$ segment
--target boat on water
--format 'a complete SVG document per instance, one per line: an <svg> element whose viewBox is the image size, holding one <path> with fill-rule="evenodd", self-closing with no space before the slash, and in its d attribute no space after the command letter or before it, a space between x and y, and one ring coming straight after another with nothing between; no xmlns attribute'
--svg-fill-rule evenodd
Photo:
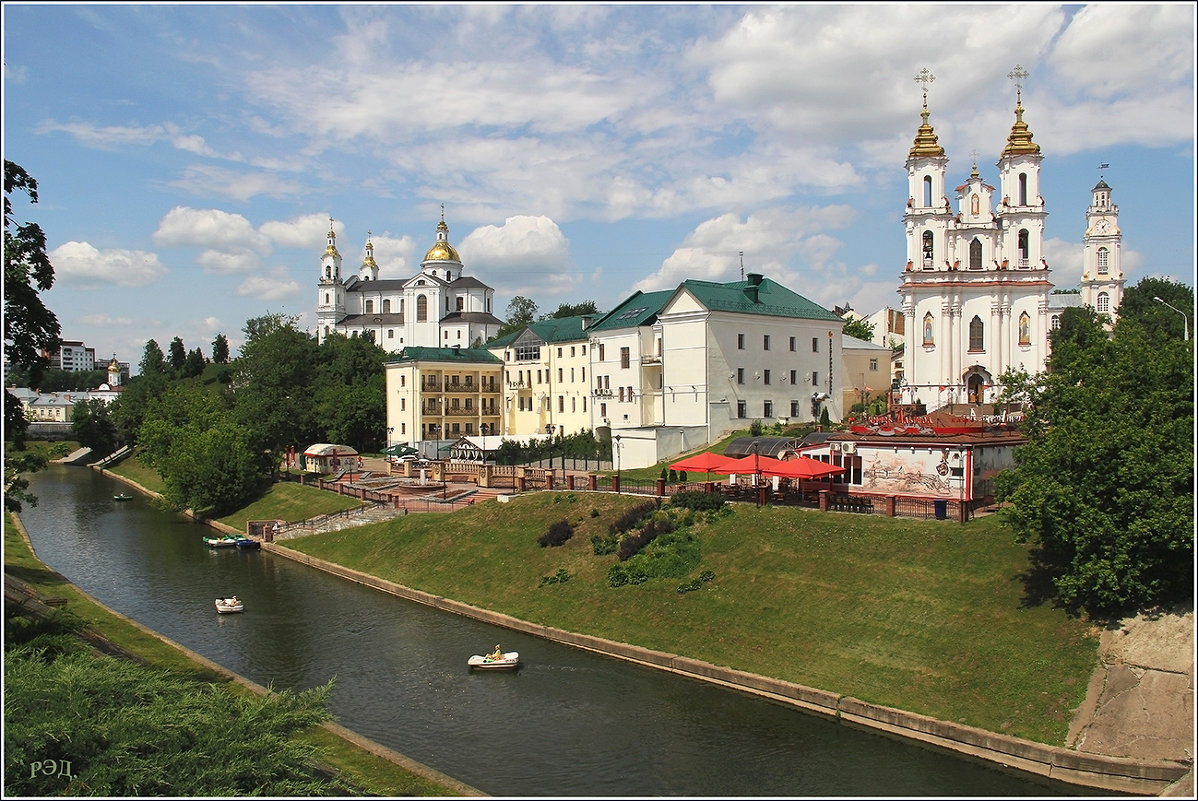
<svg viewBox="0 0 1198 801"><path fill-rule="evenodd" d="M121 493L113 495L113 500L118 501L128 501L133 499L133 496L125 493Z"/></svg>
<svg viewBox="0 0 1198 801"><path fill-rule="evenodd" d="M237 539L236 544L236 548L248 550L257 550L261 548L261 543L257 540L246 537Z"/></svg>
<svg viewBox="0 0 1198 801"><path fill-rule="evenodd" d="M502 652L499 645L495 645L495 651L486 655L473 655L468 660L468 665L471 669L484 670L506 670L515 669L519 663L519 652Z"/></svg>
<svg viewBox="0 0 1198 801"><path fill-rule="evenodd" d="M205 536L201 539L210 547L229 547L236 546L240 538L231 536L217 537L209 537Z"/></svg>
<svg viewBox="0 0 1198 801"><path fill-rule="evenodd" d="M244 611L244 603L234 596L223 598L219 598L215 599L215 604L216 610L219 614L238 613Z"/></svg>

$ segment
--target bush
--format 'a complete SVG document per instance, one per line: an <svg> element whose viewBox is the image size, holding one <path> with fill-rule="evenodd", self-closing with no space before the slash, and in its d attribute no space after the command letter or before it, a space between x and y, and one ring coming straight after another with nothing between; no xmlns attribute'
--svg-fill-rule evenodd
<svg viewBox="0 0 1198 801"><path fill-rule="evenodd" d="M565 583L569 581L572 576L569 572L564 569L558 569L556 573L552 576L543 576L540 581L540 586L551 584Z"/></svg>
<svg viewBox="0 0 1198 801"><path fill-rule="evenodd" d="M600 516L600 511L596 508L592 508L590 511L590 517L595 518Z"/></svg>
<svg viewBox="0 0 1198 801"><path fill-rule="evenodd" d="M677 471L674 469L670 469L667 480L671 483L677 483Z"/></svg>
<svg viewBox="0 0 1198 801"><path fill-rule="evenodd" d="M609 528L609 532L613 534L621 534L634 528L657 508L656 502L649 501L629 509L613 522Z"/></svg>
<svg viewBox="0 0 1198 801"><path fill-rule="evenodd" d="M681 483L687 483L687 472L684 470L680 470L678 474L678 481Z"/></svg>
<svg viewBox="0 0 1198 801"><path fill-rule="evenodd" d="M574 535L573 527L568 520L563 519L550 525L548 531L539 538L538 542L542 547L553 546L560 546L570 539Z"/></svg>
<svg viewBox="0 0 1198 801"><path fill-rule="evenodd" d="M699 511L715 511L726 505L724 498L720 494L691 490L674 493L670 499L670 504L674 506Z"/></svg>
<svg viewBox="0 0 1198 801"><path fill-rule="evenodd" d="M655 516L638 532L625 535L621 540L617 553L617 558L621 561L626 561L638 553L646 546L660 535L673 531L675 522L668 516Z"/></svg>
<svg viewBox="0 0 1198 801"><path fill-rule="evenodd" d="M591 541L593 552L596 556L601 556L615 553L619 545L619 537L615 535L602 535L596 534L591 537Z"/></svg>

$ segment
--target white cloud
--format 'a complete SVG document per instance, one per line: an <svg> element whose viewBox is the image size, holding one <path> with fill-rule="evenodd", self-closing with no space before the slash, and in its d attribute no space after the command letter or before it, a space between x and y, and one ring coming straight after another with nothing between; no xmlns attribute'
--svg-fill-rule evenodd
<svg viewBox="0 0 1198 801"><path fill-rule="evenodd" d="M483 226L468 234L457 247L468 274L483 276L486 281L507 294L536 295L538 299L556 297L578 285L579 279L574 273L568 241L554 221L544 216L517 216L508 218L502 226Z"/></svg>
<svg viewBox="0 0 1198 801"><path fill-rule="evenodd" d="M330 225L330 216L324 212L304 215L285 221L269 221L262 224L258 231L279 247L305 249L315 251L317 258L322 251ZM344 224L333 220L331 228L340 237L344 231Z"/></svg>
<svg viewBox="0 0 1198 801"><path fill-rule="evenodd" d="M285 300L300 297L301 289L297 283L289 278L284 268L279 268L266 275L255 275L247 278L237 287L236 292L237 296L250 297L265 301Z"/></svg>
<svg viewBox="0 0 1198 801"><path fill-rule="evenodd" d="M160 263L156 254L137 250L115 249L100 250L86 242L69 241L47 253L54 267L56 277L62 285L80 289L87 289L113 285L125 287L140 287L155 283L167 273L167 268Z"/></svg>
<svg viewBox="0 0 1198 801"><path fill-rule="evenodd" d="M242 273L259 269L262 263L261 257L256 253L246 250L232 251L202 250L196 257L196 262L203 267L205 272L219 274Z"/></svg>
<svg viewBox="0 0 1198 801"><path fill-rule="evenodd" d="M215 209L200 210L178 205L164 216L152 237L157 244L164 246L191 247L201 247L235 253L248 250L263 254L271 252L268 238L255 230L245 217Z"/></svg>
<svg viewBox="0 0 1198 801"><path fill-rule="evenodd" d="M134 323L134 318L128 317L115 317L111 315L103 313L85 315L78 318L78 322L84 325L106 328L130 326Z"/></svg>
<svg viewBox="0 0 1198 801"><path fill-rule="evenodd" d="M308 193L310 189L297 180L287 178L271 172L252 172L209 165L190 165L184 169L182 176L169 182L170 186L187 192L193 195L227 197L239 201L246 201L262 195L273 197L291 197Z"/></svg>

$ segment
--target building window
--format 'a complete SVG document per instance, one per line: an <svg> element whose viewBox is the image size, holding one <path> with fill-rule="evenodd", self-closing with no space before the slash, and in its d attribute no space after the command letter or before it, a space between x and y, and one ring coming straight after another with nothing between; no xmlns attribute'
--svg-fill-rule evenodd
<svg viewBox="0 0 1198 801"><path fill-rule="evenodd" d="M878 360L875 358L871 358L869 361L869 367L870 371L878 371Z"/></svg>
<svg viewBox="0 0 1198 801"><path fill-rule="evenodd" d="M812 353L819 352L819 337L812 337Z"/></svg>
<svg viewBox="0 0 1198 801"><path fill-rule="evenodd" d="M516 359L518 362L523 361L535 361L540 359L540 347L536 344L516 345Z"/></svg>
<svg viewBox="0 0 1198 801"><path fill-rule="evenodd" d="M395 334L395 330L393 329L388 329L387 333L387 337L389 340L394 339Z"/></svg>
<svg viewBox="0 0 1198 801"><path fill-rule="evenodd" d="M564 413L564 403L565 397L558 395L559 405L559 413Z"/></svg>
<svg viewBox="0 0 1198 801"><path fill-rule="evenodd" d="M737 403L737 417L742 419L747 417L747 403L743 400L739 400Z"/></svg>
<svg viewBox="0 0 1198 801"><path fill-rule="evenodd" d="M605 346L601 342L598 347L598 361L604 361L605 357L604 355L605 351Z"/></svg>
<svg viewBox="0 0 1198 801"><path fill-rule="evenodd" d="M382 313L390 313L391 309L391 301L388 299L384 299L382 302Z"/></svg>
<svg viewBox="0 0 1198 801"><path fill-rule="evenodd" d="M744 385L744 368L737 368L737 385Z"/></svg>
<svg viewBox="0 0 1198 801"><path fill-rule="evenodd" d="M1059 315L1053 315L1050 321L1050 325L1051 329L1055 331L1059 329L1061 324L1060 317Z"/></svg>
<svg viewBox="0 0 1198 801"><path fill-rule="evenodd" d="M773 403L769 400L765 400L763 403L763 417L768 419L773 417Z"/></svg>
<svg viewBox="0 0 1198 801"><path fill-rule="evenodd" d="M923 345L928 346L934 345L933 328L933 321L934 319L930 312L925 314L923 321Z"/></svg>
<svg viewBox="0 0 1198 801"><path fill-rule="evenodd" d="M738 350L745 350L745 336L742 332L737 335L737 346Z"/></svg>
<svg viewBox="0 0 1198 801"><path fill-rule="evenodd" d="M564 381L564 369L560 367L558 369L558 382L561 383Z"/></svg>
<svg viewBox="0 0 1198 801"><path fill-rule="evenodd" d="M789 339L789 350L794 353L797 349L797 338L792 336Z"/></svg>
<svg viewBox="0 0 1198 801"><path fill-rule="evenodd" d="M1024 206L1028 206L1027 176L1025 173L1021 173L1018 177L1018 187L1019 205Z"/></svg>
<svg viewBox="0 0 1198 801"><path fill-rule="evenodd" d="M1025 312L1020 314L1018 322L1019 345L1030 345L1030 316ZM1059 317L1057 321L1059 326Z"/></svg>
<svg viewBox="0 0 1198 801"><path fill-rule="evenodd" d="M1096 308L1098 313L1105 314L1110 312L1110 298L1107 292L1100 292L1097 298L1097 306Z"/></svg>
<svg viewBox="0 0 1198 801"><path fill-rule="evenodd" d="M819 375L818 371L813 371L811 374L811 382L813 386L819 386Z"/></svg>
<svg viewBox="0 0 1198 801"><path fill-rule="evenodd" d="M767 334L763 336L763 351L770 351L770 335Z"/></svg>
<svg viewBox="0 0 1198 801"><path fill-rule="evenodd" d="M557 358L561 358L563 354L563 350L561 346L560 346L558 347L557 348Z"/></svg>
<svg viewBox="0 0 1198 801"><path fill-rule="evenodd" d="M417 322L427 322L427 309L428 303L426 295L420 294L416 300L416 316Z"/></svg>
<svg viewBox="0 0 1198 801"><path fill-rule="evenodd" d="M373 300L366 300L365 305L364 311L367 315L373 313Z"/></svg>
<svg viewBox="0 0 1198 801"><path fill-rule="evenodd" d="M971 320L969 324L969 352L984 351L984 326L980 318L975 315Z"/></svg>
<svg viewBox="0 0 1198 801"><path fill-rule="evenodd" d="M800 413L800 405L799 401L795 400L790 400L790 417L795 418L799 417Z"/></svg>
<svg viewBox="0 0 1198 801"><path fill-rule="evenodd" d="M620 357L620 367L626 369L630 367L630 348L626 347L622 347Z"/></svg>
<svg viewBox="0 0 1198 801"><path fill-rule="evenodd" d="M763 371L763 385L771 385L771 370L767 369Z"/></svg>
<svg viewBox="0 0 1198 801"><path fill-rule="evenodd" d="M1109 274L1109 252L1107 248L1103 247L1098 249L1097 254L1097 262L1098 274L1103 275Z"/></svg>
<svg viewBox="0 0 1198 801"><path fill-rule="evenodd" d="M974 238L970 243L969 248L969 269L974 270L978 270L982 269L982 243L978 238Z"/></svg>
<svg viewBox="0 0 1198 801"><path fill-rule="evenodd" d="M797 380L797 371L792 369L789 373L789 381L793 386Z"/></svg>
<svg viewBox="0 0 1198 801"><path fill-rule="evenodd" d="M606 403L601 403L599 413L602 419L606 420L608 414L607 407Z"/></svg>

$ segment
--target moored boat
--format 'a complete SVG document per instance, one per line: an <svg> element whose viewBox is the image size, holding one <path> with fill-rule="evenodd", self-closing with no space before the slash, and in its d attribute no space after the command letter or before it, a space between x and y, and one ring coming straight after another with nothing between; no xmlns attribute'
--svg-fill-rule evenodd
<svg viewBox="0 0 1198 801"><path fill-rule="evenodd" d="M244 612L244 603L234 596L223 598L219 598L215 599L215 606L218 613L222 614Z"/></svg>
<svg viewBox="0 0 1198 801"><path fill-rule="evenodd" d="M261 545L259 541L248 537L238 538L235 544L240 549L255 550L260 549Z"/></svg>
<svg viewBox="0 0 1198 801"><path fill-rule="evenodd" d="M231 536L217 537L209 537L205 536L201 539L210 547L225 547L236 546L240 538Z"/></svg>
<svg viewBox="0 0 1198 801"><path fill-rule="evenodd" d="M502 652L499 645L495 646L495 651L487 655L473 655L468 660L468 664L471 669L490 670L506 670L515 669L519 663L519 652Z"/></svg>
<svg viewBox="0 0 1198 801"><path fill-rule="evenodd" d="M133 499L133 496L128 494L120 493L113 496L114 501L128 501Z"/></svg>

